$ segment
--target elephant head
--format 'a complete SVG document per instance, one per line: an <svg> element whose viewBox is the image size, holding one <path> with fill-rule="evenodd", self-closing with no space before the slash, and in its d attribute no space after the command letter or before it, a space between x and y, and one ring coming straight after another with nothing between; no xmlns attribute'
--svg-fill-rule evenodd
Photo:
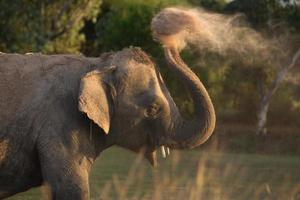
<svg viewBox="0 0 300 200"><path fill-rule="evenodd" d="M195 110L195 115L194 119L188 121L183 119L168 90L158 70L152 61L143 51L138 48L128 48L111 55L106 63L107 67L100 68L86 74L81 80L81 86L79 100L79 110L86 114L90 119L102 129L105 134L106 142L112 145L114 144L131 150L137 152L143 150L145 157L149 160L152 165L156 164L155 152L157 148L163 145L170 148L178 149L195 147L203 143L209 138L213 131L215 123L215 116L214 109L209 96L203 85L196 75L186 66L179 56L178 52L168 49L165 50L165 54L170 66L177 75L180 80L186 85L193 99Z"/></svg>

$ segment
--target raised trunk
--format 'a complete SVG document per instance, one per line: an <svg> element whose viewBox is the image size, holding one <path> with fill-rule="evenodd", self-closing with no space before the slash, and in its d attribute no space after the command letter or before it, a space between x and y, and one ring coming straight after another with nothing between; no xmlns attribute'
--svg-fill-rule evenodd
<svg viewBox="0 0 300 200"><path fill-rule="evenodd" d="M178 51L174 49L165 48L165 55L171 67L171 70L173 70L181 81L185 84L191 95L193 100L195 111L195 116L193 120L187 121L183 119L176 125L175 131L167 145L173 148L192 148L200 145L207 141L213 132L215 125L216 118L214 108L210 98L204 86L197 76L193 72L184 62L181 58Z"/></svg>

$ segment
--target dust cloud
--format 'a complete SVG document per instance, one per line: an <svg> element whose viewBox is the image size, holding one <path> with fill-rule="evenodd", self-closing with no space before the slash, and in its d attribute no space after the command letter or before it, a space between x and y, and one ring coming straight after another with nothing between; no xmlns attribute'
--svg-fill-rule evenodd
<svg viewBox="0 0 300 200"><path fill-rule="evenodd" d="M267 52L270 48L274 48L274 44L253 29L248 26L242 15L226 15L209 12L199 8L194 8L190 9L170 7L171 8L166 8L156 15L152 20L151 27L154 39L159 41L163 46L170 48L175 48L180 51L188 44L191 44L200 50L212 51L224 55L230 52L241 54L246 54L250 52Z"/></svg>

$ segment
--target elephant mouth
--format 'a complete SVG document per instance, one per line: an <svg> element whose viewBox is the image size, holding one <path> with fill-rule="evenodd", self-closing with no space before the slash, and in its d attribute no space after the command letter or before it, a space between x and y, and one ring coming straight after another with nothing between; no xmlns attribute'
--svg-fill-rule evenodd
<svg viewBox="0 0 300 200"><path fill-rule="evenodd" d="M146 151L145 153L145 157L153 167L156 167L157 165L157 151L159 151L159 149L160 149L162 157L166 159L170 154L170 148L163 145L158 148L151 151Z"/></svg>

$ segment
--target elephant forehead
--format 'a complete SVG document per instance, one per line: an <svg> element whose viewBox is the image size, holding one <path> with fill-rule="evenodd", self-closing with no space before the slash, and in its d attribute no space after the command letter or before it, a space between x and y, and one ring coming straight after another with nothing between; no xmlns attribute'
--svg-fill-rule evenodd
<svg viewBox="0 0 300 200"><path fill-rule="evenodd" d="M159 84L158 79L155 72L154 68L149 68L151 67L142 64L138 65L139 66L129 68L127 74L127 81L126 79L127 84L129 87L129 89L136 91L147 89L159 89Z"/></svg>
<svg viewBox="0 0 300 200"><path fill-rule="evenodd" d="M114 55L113 60L112 62L116 65L127 65L131 63L132 62L144 64L149 66L153 66L154 65L149 56L143 51L139 48L135 47L136 48L126 48L118 52Z"/></svg>

